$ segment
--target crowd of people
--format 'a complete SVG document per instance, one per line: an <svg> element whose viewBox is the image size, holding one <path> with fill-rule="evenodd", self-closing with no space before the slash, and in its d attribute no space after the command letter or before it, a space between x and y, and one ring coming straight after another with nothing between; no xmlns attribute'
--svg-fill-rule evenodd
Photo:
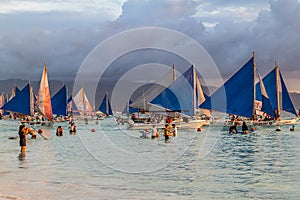
<svg viewBox="0 0 300 200"><path fill-rule="evenodd" d="M170 137L176 137L178 132L177 128L175 124L172 124L172 127L170 123L166 123L168 124L165 124L165 128L163 130L163 135L165 138L165 142L168 143L170 142ZM142 138L150 138L154 139L155 138L159 138L160 136L160 135L155 125L153 125L150 131L147 127L142 133L141 139Z"/></svg>
<svg viewBox="0 0 300 200"><path fill-rule="evenodd" d="M239 133L237 129L238 123L234 123L231 127L230 125L229 132L230 133L236 134L234 133ZM249 132L249 131L248 127L245 121L244 121L242 125L242 132L239 132L243 134L248 134ZM293 126L290 129L290 131L293 131L291 132L295 131L295 125L291 125ZM277 131L281 131L281 130L280 126L276 126L278 127L274 130ZM250 130L252 132L254 131L254 127L253 126Z"/></svg>
<svg viewBox="0 0 300 200"><path fill-rule="evenodd" d="M25 123L22 123L19 127L18 135L19 139L19 144L21 148L21 155L24 156L25 156L27 143L28 139L27 140L28 135L31 135L31 139L36 139L37 137L35 129L34 129L31 127L26 127ZM76 131L76 126L74 122L70 122L70 124L69 131L70 135L75 135L77 130ZM58 126L56 130L56 136L63 136L63 130L62 126ZM47 139L43 134L42 136L42 131L40 128L37 132L45 139ZM17 137L12 137L8 139L17 139Z"/></svg>

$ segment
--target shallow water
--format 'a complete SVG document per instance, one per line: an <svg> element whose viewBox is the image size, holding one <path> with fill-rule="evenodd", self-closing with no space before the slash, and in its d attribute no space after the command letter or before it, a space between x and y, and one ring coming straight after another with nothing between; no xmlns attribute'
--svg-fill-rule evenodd
<svg viewBox="0 0 300 200"><path fill-rule="evenodd" d="M11 121L0 121L0 162L0 199L224 199L297 199L300 195L300 130L300 125L296 126L296 132L290 132L288 127L282 127L282 132L276 132L271 128L257 131L247 135L231 135L217 127L204 128L201 132L179 130L179 136L171 139L171 143L165 144L163 137L156 140L138 138L142 134L137 131L126 131L121 127L117 127L112 119L105 119L97 125L92 121L88 125L77 123L78 130L76 135L71 135L67 133L68 124L62 124L65 132L63 137L55 137L55 126L52 130L43 128L43 134L50 139L45 140L40 137L36 140L28 140L26 157L19 157L19 151L18 140L9 140L8 137L17 135L18 123ZM91 132L92 128L96 128L96 132Z"/></svg>

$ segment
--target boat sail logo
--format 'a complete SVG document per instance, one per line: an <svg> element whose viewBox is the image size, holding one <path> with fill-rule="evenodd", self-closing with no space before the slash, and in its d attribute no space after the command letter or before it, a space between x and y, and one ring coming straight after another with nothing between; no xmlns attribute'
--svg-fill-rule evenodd
<svg viewBox="0 0 300 200"><path fill-rule="evenodd" d="M138 173L153 172L180 162L180 158L186 154L190 146L196 142L202 144L196 156L199 160L207 155L213 148L220 136L208 128L203 128L203 131L199 132L207 120L199 119L199 113L209 113L198 108L207 95L202 89L201 85L221 85L223 80L216 65L202 46L193 39L182 33L169 29L157 27L144 27L142 28L130 29L110 37L96 46L83 61L77 73L73 89L74 95L83 87L94 110L109 116L99 122L97 132L92 135L79 134L85 147L100 163L118 171L129 173ZM167 119L172 119L171 126L174 122L178 128L179 137L170 137L170 143L165 143L163 132ZM146 129L151 130L155 126L162 137L154 140L141 138L142 132ZM142 143L143 148L137 148ZM121 155L116 157L111 155ZM121 114L122 110L126 113ZM113 123L114 126L108 125Z"/></svg>

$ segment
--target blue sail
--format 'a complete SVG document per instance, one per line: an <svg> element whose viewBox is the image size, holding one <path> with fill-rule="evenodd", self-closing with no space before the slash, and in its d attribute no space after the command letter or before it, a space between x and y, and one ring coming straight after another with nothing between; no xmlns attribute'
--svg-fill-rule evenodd
<svg viewBox="0 0 300 200"><path fill-rule="evenodd" d="M273 106L273 110L275 108L277 111L278 109L277 103L276 80L276 68L275 68L262 79L266 90L272 106ZM273 116L274 118L274 113Z"/></svg>
<svg viewBox="0 0 300 200"><path fill-rule="evenodd" d="M273 107L274 108L277 110L279 110L277 103L277 90L276 85L280 84L278 83L279 84L276 83L279 79L275 78L277 77L277 67L274 68L274 69L263 78L263 82L266 88L270 100ZM278 69L278 74L280 79L281 87L282 91L281 96L282 105L282 110L284 110L293 114L297 116L297 113L294 106L292 101L289 95L289 93L283 79L281 74L279 70ZM273 113L272 117L274 115Z"/></svg>
<svg viewBox="0 0 300 200"><path fill-rule="evenodd" d="M30 85L29 83L20 91L18 93L17 91L15 96L0 109L23 114L28 115L32 115L33 113L33 105L32 90Z"/></svg>
<svg viewBox="0 0 300 200"><path fill-rule="evenodd" d="M292 101L290 97L289 93L282 77L281 73L278 74L280 74L280 78L282 90L282 109L295 115L298 116Z"/></svg>
<svg viewBox="0 0 300 200"><path fill-rule="evenodd" d="M132 114L139 111L139 110L140 109L129 106L131 105L133 101L132 101L130 98L129 103L127 103L122 113L123 114L127 114L128 113Z"/></svg>
<svg viewBox="0 0 300 200"><path fill-rule="evenodd" d="M179 103L177 98L175 94L170 90L172 89L167 88L159 94L153 101L150 102L153 104L158 105L167 109L169 109L175 111L181 111L180 107L180 103Z"/></svg>
<svg viewBox="0 0 300 200"><path fill-rule="evenodd" d="M21 90L17 87L15 87L15 95L17 95Z"/></svg>
<svg viewBox="0 0 300 200"><path fill-rule="evenodd" d="M259 81L256 85L256 100L258 101L262 101L262 95L260 86L260 82Z"/></svg>
<svg viewBox="0 0 300 200"><path fill-rule="evenodd" d="M110 103L108 97L108 96L106 93L99 108L99 110L103 113L107 115L111 115L113 114Z"/></svg>
<svg viewBox="0 0 300 200"><path fill-rule="evenodd" d="M67 116L67 90L65 84L51 99L52 110L53 114L64 116Z"/></svg>
<svg viewBox="0 0 300 200"><path fill-rule="evenodd" d="M258 73L259 81L256 85L256 100L261 101L262 103L261 111L267 114L272 117L275 117L273 110L273 106L274 107L271 103L271 101L266 91L265 86L262 79L260 75Z"/></svg>
<svg viewBox="0 0 300 200"><path fill-rule="evenodd" d="M132 100L129 100L128 104L127 102L122 112L122 114L129 114L127 113L131 114L135 112L138 112L138 109L137 108L133 108L129 106L132 102Z"/></svg>
<svg viewBox="0 0 300 200"><path fill-rule="evenodd" d="M252 57L246 64L228 80L227 80L223 86L222 86L208 98L198 107L212 110L248 117L252 117L253 113L254 88L254 58Z"/></svg>
<svg viewBox="0 0 300 200"><path fill-rule="evenodd" d="M194 115L193 96L193 90L194 92L193 84L194 74L193 72L194 68L192 65L189 69L178 78L167 88L160 93L157 97L153 99L150 103L154 104L159 105L167 109L174 111L182 112L183 113L190 116Z"/></svg>

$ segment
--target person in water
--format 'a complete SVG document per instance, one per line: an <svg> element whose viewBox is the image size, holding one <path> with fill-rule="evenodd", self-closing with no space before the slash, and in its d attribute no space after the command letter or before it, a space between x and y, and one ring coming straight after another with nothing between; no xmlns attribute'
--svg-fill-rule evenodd
<svg viewBox="0 0 300 200"><path fill-rule="evenodd" d="M72 135L76 134L76 126L74 122L72 122L70 128L70 134L72 134Z"/></svg>
<svg viewBox="0 0 300 200"><path fill-rule="evenodd" d="M229 129L229 133L237 133L237 126L235 122L234 125L232 125Z"/></svg>
<svg viewBox="0 0 300 200"><path fill-rule="evenodd" d="M295 126L293 124L292 127L291 126L290 131L295 131Z"/></svg>
<svg viewBox="0 0 300 200"><path fill-rule="evenodd" d="M21 148L21 154L24 155L25 155L26 150L27 138L27 136L26 138L28 131L27 133L27 129L25 125L23 123L21 126L20 124L18 135L19 133L19 140L20 138L19 144Z"/></svg>
<svg viewBox="0 0 300 200"><path fill-rule="evenodd" d="M175 138L177 135L177 128L175 124L172 124L172 133Z"/></svg>
<svg viewBox="0 0 300 200"><path fill-rule="evenodd" d="M141 139L142 138L149 138L149 134L150 134L149 130L146 128L142 133Z"/></svg>
<svg viewBox="0 0 300 200"><path fill-rule="evenodd" d="M56 131L56 136L63 136L63 128L60 126L59 125Z"/></svg>
<svg viewBox="0 0 300 200"><path fill-rule="evenodd" d="M281 129L279 125L275 131L281 131Z"/></svg>
<svg viewBox="0 0 300 200"><path fill-rule="evenodd" d="M243 122L242 127L242 131L244 134L248 134L249 133L248 126L247 127L246 122Z"/></svg>
<svg viewBox="0 0 300 200"><path fill-rule="evenodd" d="M156 125L153 125L152 130L151 138L153 139L154 138L158 138L160 136L155 126Z"/></svg>
<svg viewBox="0 0 300 200"><path fill-rule="evenodd" d="M170 124L166 124L165 127L164 131L165 143L169 143L170 141L170 136L172 136L172 134Z"/></svg>

